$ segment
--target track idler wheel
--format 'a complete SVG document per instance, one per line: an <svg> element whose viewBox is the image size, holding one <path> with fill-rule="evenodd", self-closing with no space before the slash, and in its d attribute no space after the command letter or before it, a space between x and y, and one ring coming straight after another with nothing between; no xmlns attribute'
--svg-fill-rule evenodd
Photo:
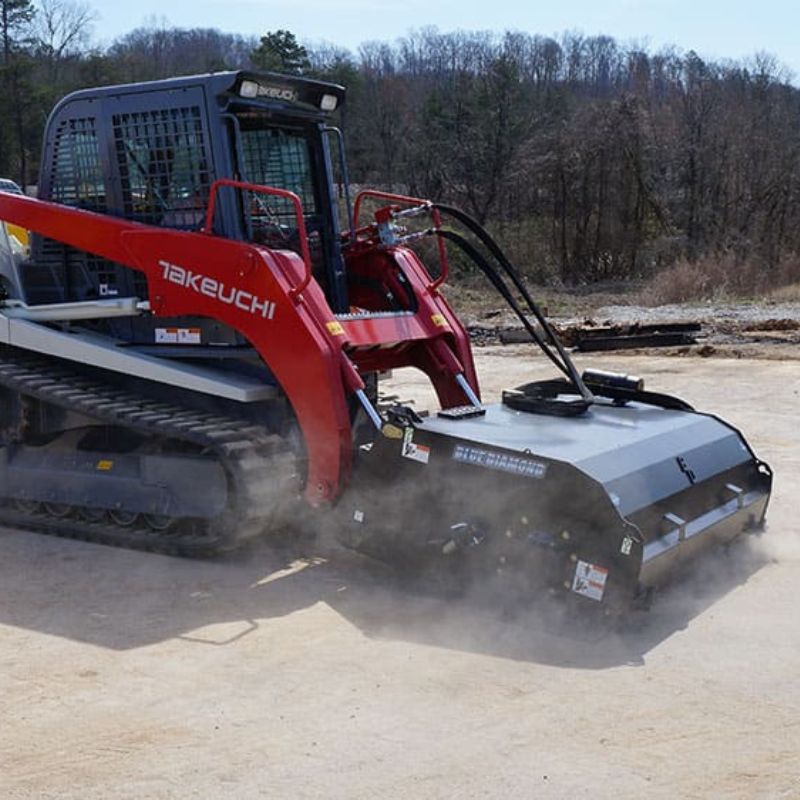
<svg viewBox="0 0 800 800"><path fill-rule="evenodd" d="M129 527L135 524L139 516L137 512L127 511L120 509L115 510L109 510L108 515L113 522L122 527Z"/></svg>
<svg viewBox="0 0 800 800"><path fill-rule="evenodd" d="M61 503L52 503L46 502L42 505L49 515L58 518L64 518L70 515L72 508L70 505Z"/></svg>
<svg viewBox="0 0 800 800"><path fill-rule="evenodd" d="M144 514L144 520L151 529L157 532L165 532L171 528L176 522L175 518L166 515L150 514Z"/></svg>

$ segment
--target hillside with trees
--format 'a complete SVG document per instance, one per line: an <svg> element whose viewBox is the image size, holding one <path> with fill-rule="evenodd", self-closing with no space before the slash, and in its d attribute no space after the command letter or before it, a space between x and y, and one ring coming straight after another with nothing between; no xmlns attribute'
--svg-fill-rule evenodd
<svg viewBox="0 0 800 800"><path fill-rule="evenodd" d="M743 263L774 285L788 278L800 253L800 92L772 57L760 54L745 62L713 62L673 49L651 52L604 37L566 33L558 39L520 32L508 33L415 31L393 42L368 42L355 53L333 45L303 45L288 31L271 31L258 38L206 29L139 27L100 50L87 35L93 15L90 6L69 0L0 0L2 39L0 142L0 173L29 184L36 183L42 132L50 109L59 97L76 88L235 68L254 68L293 72L340 82L349 88L340 121L347 137L352 181L458 203L493 230L532 279L572 284L647 278L671 264L721 258L735 271Z"/></svg>

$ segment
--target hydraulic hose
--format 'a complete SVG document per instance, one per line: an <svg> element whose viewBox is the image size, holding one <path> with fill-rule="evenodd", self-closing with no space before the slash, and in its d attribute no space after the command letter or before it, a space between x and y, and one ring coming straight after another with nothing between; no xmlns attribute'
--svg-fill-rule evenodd
<svg viewBox="0 0 800 800"><path fill-rule="evenodd" d="M456 244L475 264L490 282L516 315L527 332L560 371L568 377L572 377L566 367L541 340L541 337L517 303L511 292L503 279L469 240L457 233L446 230L438 230L437 234L441 237Z"/></svg>
<svg viewBox="0 0 800 800"><path fill-rule="evenodd" d="M556 359L547 345L533 328L525 320L524 327L540 347L569 378L586 401L591 402L594 396L586 386L569 356L544 315L529 293L518 272L494 239L479 222L460 209L445 204L435 203L434 207L461 223L476 236L498 262L514 285L545 333L549 341L557 352L561 363ZM507 299L510 294L506 288L506 292L500 292L521 320L525 316ZM488 273L476 260L475 262L488 278ZM472 254L465 250L468 256L475 260ZM472 253L478 253L473 246ZM493 284L497 289L496 283L490 278Z"/></svg>
<svg viewBox="0 0 800 800"><path fill-rule="evenodd" d="M593 400L583 396L575 400L559 400L558 397L571 385L562 378L537 385L531 384L522 391L507 391L503 393L503 402L510 407L525 411L550 414L560 416L575 416L584 414ZM532 338L560 371L564 372L567 377L572 378L565 366L541 340L538 333L522 311L502 277L487 261L469 240L451 231L439 230L435 232L443 238L456 244L479 268L515 313Z"/></svg>

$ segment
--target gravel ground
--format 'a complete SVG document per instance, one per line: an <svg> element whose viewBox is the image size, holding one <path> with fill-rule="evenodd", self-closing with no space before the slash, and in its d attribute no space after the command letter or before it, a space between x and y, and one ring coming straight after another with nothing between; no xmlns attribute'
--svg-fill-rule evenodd
<svg viewBox="0 0 800 800"><path fill-rule="evenodd" d="M800 358L800 303L761 303L755 303L646 306L634 305L609 305L597 307L580 317L552 315L549 319L562 332L571 328L621 326L641 324L697 322L703 325L695 346L683 346L630 350L629 355L648 353L667 355L689 355L780 360L790 360ZM466 319L474 343L479 346L497 343L501 333L510 331L522 333L522 329L516 317L507 309L489 308L481 312L474 312Z"/></svg>
<svg viewBox="0 0 800 800"><path fill-rule="evenodd" d="M629 305L613 305L599 307L592 316L598 323L627 324L650 321L667 322L687 322L700 321L708 324L733 323L740 325L746 325L773 320L791 320L800 322L800 303L751 303L729 304L706 303L694 305L667 305L652 307Z"/></svg>

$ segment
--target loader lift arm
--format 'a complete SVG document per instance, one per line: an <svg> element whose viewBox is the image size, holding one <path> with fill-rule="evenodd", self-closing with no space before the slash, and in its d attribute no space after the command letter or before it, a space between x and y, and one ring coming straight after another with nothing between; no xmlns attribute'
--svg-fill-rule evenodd
<svg viewBox="0 0 800 800"><path fill-rule="evenodd" d="M349 477L352 454L352 430L347 397L365 389L359 370L370 371L415 364L429 375L444 407L471 401L463 383L478 389L465 332L441 296L430 288L430 277L413 253L402 248L386 256L400 265L419 303L416 313L334 315L318 283L310 278L308 262L292 251L279 251L218 236L160 228L28 198L0 195L0 218L11 219L41 235L140 271L148 277L150 311L157 316L201 315L220 320L242 334L250 342L277 379L292 406L304 438L308 462L305 496L313 504L336 499ZM274 189L239 183L249 191L273 193Z"/></svg>

